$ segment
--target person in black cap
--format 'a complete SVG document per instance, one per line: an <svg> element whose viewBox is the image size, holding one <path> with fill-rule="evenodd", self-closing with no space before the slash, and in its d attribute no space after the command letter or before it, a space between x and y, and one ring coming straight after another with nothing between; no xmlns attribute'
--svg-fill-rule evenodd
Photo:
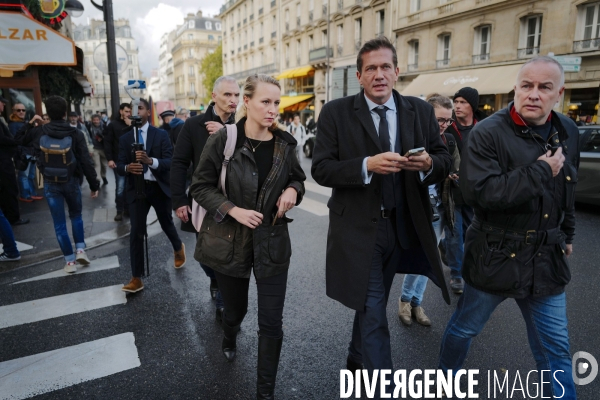
<svg viewBox="0 0 600 400"><path fill-rule="evenodd" d="M462 276L462 264L464 252L464 236L473 219L473 209L464 202L460 187L455 187L451 189L454 202L455 223L453 228L447 225L444 226L445 238L440 244L446 257L446 262L451 271L450 287L455 294L462 294L464 287L464 282ZM469 134L475 125L486 116L478 110L479 100L479 93L475 88L465 87L457 91L454 96L454 120L446 131L453 135L460 154Z"/></svg>
<svg viewBox="0 0 600 400"><path fill-rule="evenodd" d="M160 127L160 129L164 130L168 133L171 129L170 123L171 121L175 116L175 111L173 110L166 110L159 114L159 115L163 122L163 123Z"/></svg>
<svg viewBox="0 0 600 400"><path fill-rule="evenodd" d="M0 119L0 208L11 225L20 225L28 223L29 219L20 217L18 201L18 187L16 177L14 164L12 159L17 149L17 142L11 134L4 120ZM8 101L4 97L0 96L0 116L4 109L5 105Z"/></svg>

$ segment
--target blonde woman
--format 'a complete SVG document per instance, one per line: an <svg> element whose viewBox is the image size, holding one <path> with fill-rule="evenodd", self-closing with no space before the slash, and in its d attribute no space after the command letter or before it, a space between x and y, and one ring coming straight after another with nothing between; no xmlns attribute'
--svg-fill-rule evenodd
<svg viewBox="0 0 600 400"><path fill-rule="evenodd" d="M233 361L237 350L236 337L247 310L250 275L254 273L257 286L259 335L257 377L257 399L273 399L275 383L283 335L282 318L291 253L291 246L287 224L291 221L284 214L300 202L304 193L305 176L294 154L297 143L292 136L277 126L281 89L278 81L266 75L254 75L247 79L243 88L243 104L236 116L237 138L235 151L227 166L226 198L217 186L228 132L223 128L208 139L190 187L193 198L207 211L198 238L195 254L195 259L213 267L225 305L222 323L224 334L222 349L227 361Z"/></svg>

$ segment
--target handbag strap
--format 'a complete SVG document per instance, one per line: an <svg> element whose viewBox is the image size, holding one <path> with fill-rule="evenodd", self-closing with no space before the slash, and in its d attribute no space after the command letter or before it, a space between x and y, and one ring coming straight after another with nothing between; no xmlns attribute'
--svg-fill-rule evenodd
<svg viewBox="0 0 600 400"><path fill-rule="evenodd" d="M233 154L235 150L237 139L237 126L234 124L226 125L227 133L227 138L224 151L224 157L220 176L219 185L224 195L227 196L226 189L226 172L229 161Z"/></svg>

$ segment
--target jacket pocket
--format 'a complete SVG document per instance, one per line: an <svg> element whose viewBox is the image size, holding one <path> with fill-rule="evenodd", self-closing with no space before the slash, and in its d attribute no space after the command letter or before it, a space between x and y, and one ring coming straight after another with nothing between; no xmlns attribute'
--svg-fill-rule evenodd
<svg viewBox="0 0 600 400"><path fill-rule="evenodd" d="M521 282L521 271L524 267L518 259L516 253L518 244L507 239L501 249L497 247L498 243L489 243L486 238L481 238L476 254L478 254L476 265L478 267L471 271L471 279L476 286L492 291L507 292L511 292L520 288Z"/></svg>
<svg viewBox="0 0 600 400"><path fill-rule="evenodd" d="M577 170L573 164L565 162L563 166L565 183L565 210L569 210L574 206L576 185L578 180Z"/></svg>
<svg viewBox="0 0 600 400"><path fill-rule="evenodd" d="M207 214L203 222L199 236L199 241L202 253L207 257L221 264L227 264L233 259L234 249L234 242L236 231L235 220L233 223L229 217L224 221L220 223L216 223L212 217Z"/></svg>
<svg viewBox="0 0 600 400"><path fill-rule="evenodd" d="M550 261L551 265L551 279L557 284L561 285L565 285L569 283L571 279L571 274L569 266L568 259L566 256L566 243L562 241L562 243L554 245L557 253L557 257L552 257Z"/></svg>
<svg viewBox="0 0 600 400"><path fill-rule="evenodd" d="M327 207L333 212L339 215L340 216L342 216L345 208L345 205L337 201L332 198L330 198L327 204Z"/></svg>
<svg viewBox="0 0 600 400"><path fill-rule="evenodd" d="M282 264L288 262L292 254L291 243L289 235L287 223L282 223L270 227L268 242L268 250L269 256L273 263L278 264Z"/></svg>

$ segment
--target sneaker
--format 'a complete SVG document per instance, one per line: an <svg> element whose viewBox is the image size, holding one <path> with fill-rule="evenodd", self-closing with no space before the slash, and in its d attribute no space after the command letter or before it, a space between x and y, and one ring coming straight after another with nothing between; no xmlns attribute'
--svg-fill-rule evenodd
<svg viewBox="0 0 600 400"><path fill-rule="evenodd" d="M184 266L186 261L185 247L184 243L181 244L181 248L179 251L175 251L174 254L174 266L177 270L178 269Z"/></svg>
<svg viewBox="0 0 600 400"><path fill-rule="evenodd" d="M19 201L24 202L30 203L34 201L33 200L30 196L30 198L23 198L19 197Z"/></svg>
<svg viewBox="0 0 600 400"><path fill-rule="evenodd" d="M45 198L42 196L37 195L33 195L32 194L31 199L36 200L42 200Z"/></svg>
<svg viewBox="0 0 600 400"><path fill-rule="evenodd" d="M64 271L68 273L75 273L77 270L75 261L70 261L72 262L67 262L64 268Z"/></svg>
<svg viewBox="0 0 600 400"><path fill-rule="evenodd" d="M456 294L462 294L464 289L464 282L462 278L451 278L450 281L450 286L452 291Z"/></svg>
<svg viewBox="0 0 600 400"><path fill-rule="evenodd" d="M431 322L429 318L425 315L424 310L422 307L418 306L412 308L411 313L412 315L420 325L427 326L431 326Z"/></svg>
<svg viewBox="0 0 600 400"><path fill-rule="evenodd" d="M122 221L123 217L123 212L119 212L115 215L114 220L114 221L118 221L116 222Z"/></svg>
<svg viewBox="0 0 600 400"><path fill-rule="evenodd" d="M144 289L144 286L141 279L136 277L132 277L132 278L128 284L122 287L122 291L128 292L131 293L135 293Z"/></svg>
<svg viewBox="0 0 600 400"><path fill-rule="evenodd" d="M11 261L17 261L21 259L20 253L18 256L14 257L10 257L7 253L4 252L0 254L0 262Z"/></svg>
<svg viewBox="0 0 600 400"><path fill-rule="evenodd" d="M90 263L90 261L84 249L78 249L76 253L76 261L83 265L84 266L88 266Z"/></svg>
<svg viewBox="0 0 600 400"><path fill-rule="evenodd" d="M399 303L399 310L398 314L401 321L403 323L408 326L412 325L411 312L412 306L411 308L410 302L402 302L400 298Z"/></svg>

